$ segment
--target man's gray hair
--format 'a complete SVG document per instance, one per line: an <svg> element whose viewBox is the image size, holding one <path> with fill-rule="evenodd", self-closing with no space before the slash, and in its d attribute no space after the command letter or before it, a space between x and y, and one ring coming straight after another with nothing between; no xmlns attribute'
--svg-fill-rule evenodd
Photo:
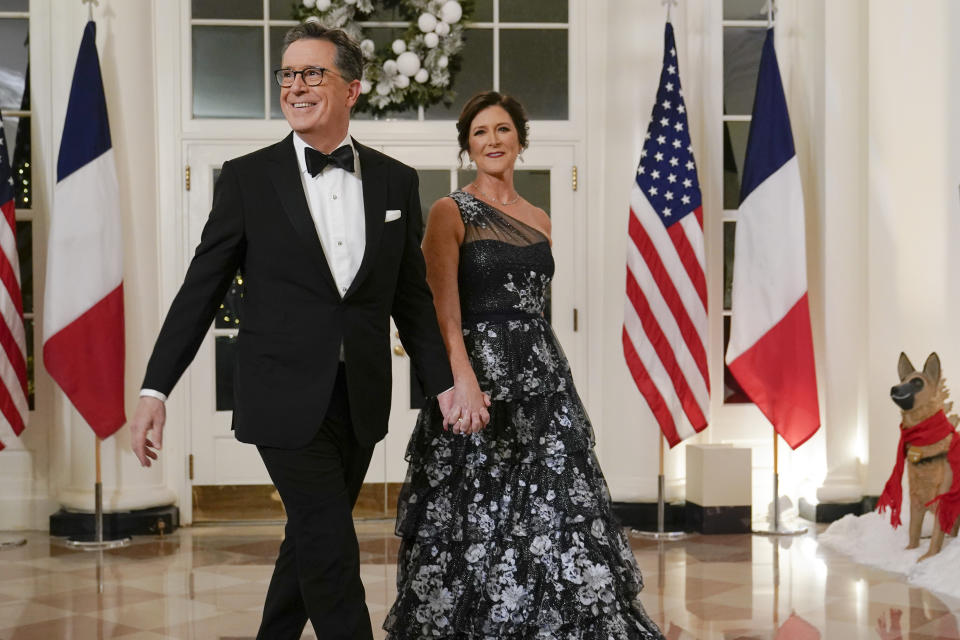
<svg viewBox="0 0 960 640"><path fill-rule="evenodd" d="M304 39L314 39L330 41L336 48L337 52L334 62L343 78L348 82L362 79L364 62L362 52L358 44L343 30L326 28L317 22L309 21L298 25L290 29L285 35L281 52L281 59L290 45L294 42Z"/></svg>

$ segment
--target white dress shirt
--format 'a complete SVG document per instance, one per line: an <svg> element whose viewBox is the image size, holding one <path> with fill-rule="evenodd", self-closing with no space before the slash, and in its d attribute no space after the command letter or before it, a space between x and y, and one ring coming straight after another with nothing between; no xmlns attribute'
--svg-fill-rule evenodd
<svg viewBox="0 0 960 640"><path fill-rule="evenodd" d="M314 222L329 266L341 297L347 292L359 268L365 249L365 221L361 173L358 155L348 135L337 147L347 145L353 150L355 171L351 173L329 164L318 176L311 176L307 170L304 151L308 146L295 132L293 139L302 182L309 209Z"/></svg>
<svg viewBox="0 0 960 640"><path fill-rule="evenodd" d="M326 258L341 298L347 292L357 273L365 251L365 215L359 158L349 135L336 147L349 145L354 155L354 172L350 173L334 165L329 165L316 176L311 176L306 167L305 150L309 145L294 132L293 141L301 179L309 210L312 217ZM140 396L149 396L165 401L167 396L161 392L151 389L141 389ZM343 348L341 344L341 361L343 358Z"/></svg>

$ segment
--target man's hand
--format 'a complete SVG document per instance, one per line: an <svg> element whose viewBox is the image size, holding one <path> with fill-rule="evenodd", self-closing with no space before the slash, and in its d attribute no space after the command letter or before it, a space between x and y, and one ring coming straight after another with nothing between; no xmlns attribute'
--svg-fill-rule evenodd
<svg viewBox="0 0 960 640"><path fill-rule="evenodd" d="M158 452L162 447L163 428L165 423L165 403L157 398L143 395L139 400L130 424L131 438L131 448L143 467L151 467L151 460L157 460ZM148 439L148 432L152 439Z"/></svg>
<svg viewBox="0 0 960 640"><path fill-rule="evenodd" d="M438 402L441 413L444 418L444 426L446 426L446 420L453 406L454 393L455 387L451 387L451 388L439 394L437 397Z"/></svg>

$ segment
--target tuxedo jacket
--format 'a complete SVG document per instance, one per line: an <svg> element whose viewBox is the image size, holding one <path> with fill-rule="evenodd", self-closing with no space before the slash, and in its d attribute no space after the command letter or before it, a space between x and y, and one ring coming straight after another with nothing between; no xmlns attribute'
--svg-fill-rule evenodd
<svg viewBox="0 0 960 640"><path fill-rule="evenodd" d="M356 436L362 445L371 446L386 434L391 394L390 315L394 318L401 340L428 395L435 395L452 386L452 375L436 318L420 246L423 228L416 170L354 141L360 163L366 236L363 260L349 290L341 297L329 267L304 192L291 134L280 142L225 163L216 184L212 209L183 283L168 312L147 367L143 387L169 394L197 351L238 269L242 273L244 284L234 381L233 427L239 441L279 448L298 448L311 440L322 422L332 393L343 344L349 402ZM386 210L400 210L400 218L385 222Z"/></svg>

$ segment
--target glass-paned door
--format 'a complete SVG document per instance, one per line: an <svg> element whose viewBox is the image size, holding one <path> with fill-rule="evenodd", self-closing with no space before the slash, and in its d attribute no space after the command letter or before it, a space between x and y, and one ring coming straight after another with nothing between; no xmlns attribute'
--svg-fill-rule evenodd
<svg viewBox="0 0 960 640"><path fill-rule="evenodd" d="M575 216L570 178L575 150L570 146L544 146L524 151L524 162L518 164L515 174L515 186L520 194L550 214L552 226L552 249L556 263L555 284L551 288L547 314L575 372L579 371L578 379L585 375L584 331L574 331L573 311L576 305L575 265L581 263L574 232ZM417 387L409 361L393 328L393 396L388 435L375 452L374 462L384 470L387 484L403 482L407 466L403 456L423 399L421 394L411 392ZM425 225L432 202L471 182L475 174L458 166L456 146L391 146L384 149L386 153L418 169L420 177L420 194ZM367 481L374 481L368 473Z"/></svg>
<svg viewBox="0 0 960 640"><path fill-rule="evenodd" d="M191 446L193 457L193 483L197 485L215 485L270 484L270 480L255 447L236 441L231 428L233 401L232 373L235 358L238 329L242 320L242 274L237 274L204 341L180 385L189 393ZM183 273L197 246L213 200L213 188L221 166L227 160L253 151L262 144L205 144L189 145L186 155L191 177L183 245L179 254L185 257Z"/></svg>
<svg viewBox="0 0 960 640"><path fill-rule="evenodd" d="M194 460L194 484L204 485L269 484L269 479L255 448L236 441L230 428L232 405L232 372L238 329L242 324L243 274L237 274L209 332L184 380L190 393L191 443ZM553 250L557 267L548 310L549 317L578 377L585 376L585 331L574 331L573 311L577 299L575 265L582 262L574 232L574 208L570 180L574 154L573 146L544 146L524 152L525 162L517 168L515 182L519 193L551 214ZM369 483L402 483L406 470L403 454L424 397L411 373L410 362L391 323L391 352L393 388L388 438L378 444L365 481ZM215 179L224 160L252 151L258 145L205 143L188 146L187 156L192 178L182 256L192 255L209 212ZM456 146L421 145L378 147L384 152L418 169L424 224L432 202L473 179L472 172L458 168Z"/></svg>

